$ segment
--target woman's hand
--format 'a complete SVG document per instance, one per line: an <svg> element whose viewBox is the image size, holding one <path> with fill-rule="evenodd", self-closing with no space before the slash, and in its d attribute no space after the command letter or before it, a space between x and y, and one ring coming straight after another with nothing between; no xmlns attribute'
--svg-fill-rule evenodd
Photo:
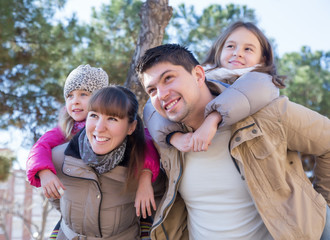
<svg viewBox="0 0 330 240"><path fill-rule="evenodd" d="M38 173L41 183L41 187L43 188L43 192L45 196L45 197L49 198L60 199L63 194L64 194L64 190L66 189L59 179L58 178L52 171L48 169L45 169L38 172Z"/></svg>
<svg viewBox="0 0 330 240"><path fill-rule="evenodd" d="M152 177L152 173L151 170L147 169L143 169L140 174L138 186L135 201L136 214L139 218L141 213L143 218L147 217L146 213L149 216L153 215L152 214L151 207L152 205L153 210L156 210L156 206L154 198L154 194L151 182Z"/></svg>

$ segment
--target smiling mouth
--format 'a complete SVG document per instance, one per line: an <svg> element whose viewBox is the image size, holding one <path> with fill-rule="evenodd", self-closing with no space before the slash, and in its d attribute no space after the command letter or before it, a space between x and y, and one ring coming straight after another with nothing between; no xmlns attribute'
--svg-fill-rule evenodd
<svg viewBox="0 0 330 240"><path fill-rule="evenodd" d="M109 140L111 138L102 137L94 136L95 140L99 142L105 142Z"/></svg>
<svg viewBox="0 0 330 240"><path fill-rule="evenodd" d="M77 112L82 112L84 110L80 109L75 109L73 110L71 111L76 113Z"/></svg>
<svg viewBox="0 0 330 240"><path fill-rule="evenodd" d="M230 61L229 63L236 65L244 65L244 64L238 61Z"/></svg>
<svg viewBox="0 0 330 240"><path fill-rule="evenodd" d="M174 101L164 107L166 111L170 110L173 106L174 108L174 104L175 105L178 103L179 99L178 99Z"/></svg>

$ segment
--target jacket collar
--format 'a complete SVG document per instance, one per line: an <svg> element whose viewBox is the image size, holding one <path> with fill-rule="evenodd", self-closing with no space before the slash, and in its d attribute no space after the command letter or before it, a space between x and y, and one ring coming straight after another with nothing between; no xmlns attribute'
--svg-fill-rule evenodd
<svg viewBox="0 0 330 240"><path fill-rule="evenodd" d="M232 126L232 136L229 143L229 147L232 155L235 159L242 161L242 158L239 153L236 149L239 145L252 139L262 136L263 134L261 129L253 117L250 116L237 123Z"/></svg>
<svg viewBox="0 0 330 240"><path fill-rule="evenodd" d="M93 169L85 164L81 159L70 156L65 156L65 158L62 166L62 170L65 175L72 177L87 179L93 180L97 182L98 182L98 178L97 175Z"/></svg>

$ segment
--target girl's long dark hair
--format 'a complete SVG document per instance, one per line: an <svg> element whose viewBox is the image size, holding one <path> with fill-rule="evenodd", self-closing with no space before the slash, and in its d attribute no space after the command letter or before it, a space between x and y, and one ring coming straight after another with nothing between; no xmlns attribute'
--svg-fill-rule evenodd
<svg viewBox="0 0 330 240"><path fill-rule="evenodd" d="M144 162L146 145L144 127L142 120L138 114L138 102L133 92L126 88L121 86L115 85L111 85L95 92L92 96L89 102L88 111L94 111L103 114L120 118L122 119L126 117L128 118L129 123L133 123L136 119L137 123L136 128L132 134L127 136L127 146L129 146L130 152L130 156L128 168L128 179L127 183L130 184L137 181L131 181L138 176L136 175L141 169Z"/></svg>

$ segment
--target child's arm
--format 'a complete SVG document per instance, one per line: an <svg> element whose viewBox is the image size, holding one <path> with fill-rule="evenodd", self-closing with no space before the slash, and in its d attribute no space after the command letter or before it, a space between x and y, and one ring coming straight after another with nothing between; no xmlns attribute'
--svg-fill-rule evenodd
<svg viewBox="0 0 330 240"><path fill-rule="evenodd" d="M160 157L157 150L154 145L152 139L152 138L147 128L145 128L146 147L146 151L144 164L143 169L148 169L151 171L152 175L152 182L154 182L158 176L160 169Z"/></svg>
<svg viewBox="0 0 330 240"><path fill-rule="evenodd" d="M205 119L203 123L192 135L190 143L191 149L192 151L197 152L202 151L206 151L208 150L208 146L210 145L212 140L215 135L219 125L222 119L221 115L217 112L213 111L215 112L210 113Z"/></svg>
<svg viewBox="0 0 330 240"><path fill-rule="evenodd" d="M26 169L27 177L31 185L38 187L41 187L40 176L37 174L42 170L48 169L54 176L57 173L52 162L52 156L51 149L58 145L63 144L66 140L64 135L59 127L57 127L47 132L35 143L30 152L26 164Z"/></svg>
<svg viewBox="0 0 330 240"><path fill-rule="evenodd" d="M154 197L154 193L151 181L153 173L148 169L143 169L141 173L139 178L138 187L135 200L136 215L139 217L142 212L142 218L146 218L147 217L147 213L149 217L152 215L151 206L153 207L153 210L156 210L156 206Z"/></svg>
<svg viewBox="0 0 330 240"><path fill-rule="evenodd" d="M218 112L214 111L207 116L204 121L202 125L193 133L189 132L190 133L184 133L178 132L168 135L167 139L168 139L169 143L182 152L187 152L192 151L196 152L203 151L207 151L208 147L211 143L214 136L222 119L221 115Z"/></svg>
<svg viewBox="0 0 330 240"><path fill-rule="evenodd" d="M135 202L136 212L137 216L140 216L141 211L143 217L146 218L146 209L149 216L151 216L151 205L155 211L156 207L154 196L154 192L152 186L152 182L154 182L158 176L160 168L160 158L158 153L152 141L150 134L147 129L145 129L146 143L146 154L143 169L139 177L138 189L137 190Z"/></svg>
<svg viewBox="0 0 330 240"><path fill-rule="evenodd" d="M191 136L189 144L186 148L186 151L206 151L217 130L218 126L228 126L233 124L258 111L280 95L277 87L273 84L271 76L267 74L256 72L248 72L236 80L231 86L226 89L207 105L205 112L206 117L204 123ZM173 146L182 151L181 144L187 142L187 134L176 133L171 137L170 142Z"/></svg>
<svg viewBox="0 0 330 240"><path fill-rule="evenodd" d="M222 120L219 126L229 126L255 113L279 96L279 89L273 84L271 76L267 74L258 72L248 72L239 78L230 86L208 104L205 110L205 116L208 116L211 112L216 111L222 116Z"/></svg>
<svg viewBox="0 0 330 240"><path fill-rule="evenodd" d="M166 138L167 143L173 146L177 149L182 152L187 152L192 151L191 141L192 139L193 133L191 132L186 133L178 132L173 132L175 133L170 133Z"/></svg>
<svg viewBox="0 0 330 240"><path fill-rule="evenodd" d="M43 187L43 192L45 196L45 197L49 198L58 199L64 194L64 190L67 190L59 179L52 171L48 169L45 169L40 171L39 170L38 175L40 179L42 189Z"/></svg>
<svg viewBox="0 0 330 240"><path fill-rule="evenodd" d="M211 113L216 112L220 113L219 126L229 126L253 114L268 104L273 100L279 96L279 89L273 84L271 76L267 74L258 72L248 72L236 80L230 87L226 89L207 105L204 114L206 117ZM169 121L158 114L149 101L148 101L144 110L144 120L146 125L150 131L152 136L156 143L162 146L169 146L169 144L166 145L166 139L169 134L177 131L184 132L182 125ZM204 148L209 145L215 133L214 128L212 129L206 130L208 126L203 124L204 131L208 131L213 132L213 136L207 136L201 130L197 130L193 135L189 134L174 133L167 142L182 151L186 152L191 150L200 148L199 146L204 146ZM194 142L198 143L198 146L192 146ZM200 133L203 136L200 138Z"/></svg>

